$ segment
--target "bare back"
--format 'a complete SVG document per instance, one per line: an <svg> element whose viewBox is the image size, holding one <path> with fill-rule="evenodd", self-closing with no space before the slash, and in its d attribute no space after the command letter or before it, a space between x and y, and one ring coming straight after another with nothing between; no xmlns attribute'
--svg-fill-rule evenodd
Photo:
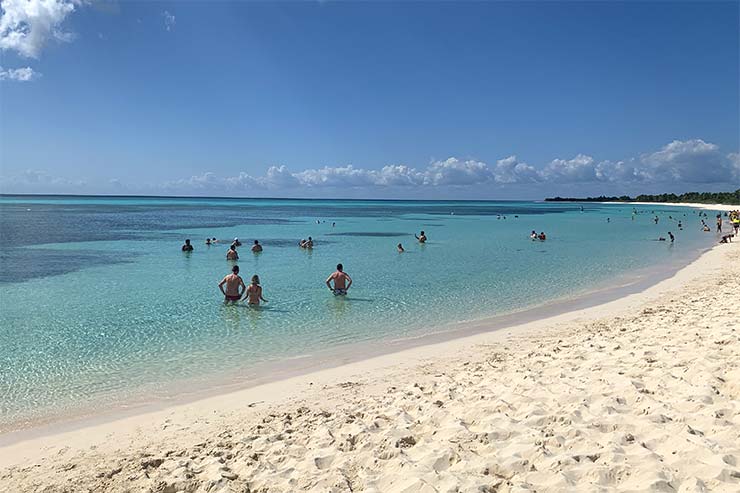
<svg viewBox="0 0 740 493"><path fill-rule="evenodd" d="M229 274L222 280L225 284L225 294L228 296L237 296L240 294L239 287L244 285L242 278L236 274Z"/></svg>
<svg viewBox="0 0 740 493"><path fill-rule="evenodd" d="M260 305L260 300L262 296L262 287L257 284L250 284L247 288L246 293L248 300L248 304L256 305Z"/></svg>

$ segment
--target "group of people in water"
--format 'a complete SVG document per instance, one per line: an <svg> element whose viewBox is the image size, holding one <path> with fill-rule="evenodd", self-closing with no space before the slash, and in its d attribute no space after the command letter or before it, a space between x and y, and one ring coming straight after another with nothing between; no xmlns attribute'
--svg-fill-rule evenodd
<svg viewBox="0 0 740 493"><path fill-rule="evenodd" d="M263 289L258 275L254 274L248 287L239 274L239 265L233 265L232 272L223 278L218 285L226 303L235 303L245 299L250 306L259 306L261 302L267 302L263 295ZM346 295L353 282L351 277L345 272L342 263L336 265L336 270L328 276L325 282L328 289L336 296L342 296ZM726 243L731 242L732 237L737 235L740 228L740 211L732 211L725 213L734 232L721 237L720 243ZM239 259L237 248L243 245L238 238L234 238L229 247L226 254L226 260L235 261ZM308 239L301 239L298 246L303 249L314 249L314 240L309 235ZM533 241L544 241L548 238L545 233L532 230L529 237ZM254 241L251 251L258 254L264 250L258 239ZM414 236L420 244L424 244L428 241L424 230ZM722 233L723 219L722 214L718 213L716 217L717 232ZM182 252L192 252L194 249L189 238L182 246ZM209 246L224 242L214 238L206 238L205 244ZM702 230L708 233L710 229L705 220L701 218ZM399 253L406 252L401 242L395 247ZM667 235L671 243L675 242L675 237L670 230ZM676 219L678 223L678 227L681 231L683 227L681 219ZM658 224L660 219L658 215L654 215L653 221ZM633 209L632 220L639 213ZM708 217L706 212L699 212L700 216ZM663 237L659 237L657 241L668 241ZM669 216L670 221L675 219Z"/></svg>
<svg viewBox="0 0 740 493"><path fill-rule="evenodd" d="M219 282L218 287L224 297L224 303L232 304L246 299L248 305L258 307L262 302L267 303L263 295L263 289L258 275L253 275L250 283L247 287L239 273L239 265L233 265L231 273L227 275ZM328 289L336 296L346 296L353 282L349 274L344 271L343 265L339 263L333 273L328 276L325 282ZM239 259L237 247L242 245L238 238L234 238L227 251L226 256L227 260L234 261ZM314 245L313 239L309 236L307 240L303 238L299 243L299 247L305 249L312 249ZM186 239L182 248L182 252L192 252L193 248L190 239ZM251 249L255 254L264 251L258 240L254 240L254 244ZM419 235L414 236L423 245L428 239L422 230ZM220 242L215 238L206 238L206 245L210 246ZM405 252L400 242L397 246L398 252Z"/></svg>
<svg viewBox="0 0 740 493"><path fill-rule="evenodd" d="M541 241L545 241L547 238L545 233L540 231L539 236L534 229L530 234L530 239L533 241L537 240Z"/></svg>

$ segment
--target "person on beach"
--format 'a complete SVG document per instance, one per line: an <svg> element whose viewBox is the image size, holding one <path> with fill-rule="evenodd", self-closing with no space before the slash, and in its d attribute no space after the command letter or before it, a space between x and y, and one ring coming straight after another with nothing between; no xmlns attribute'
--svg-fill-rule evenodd
<svg viewBox="0 0 740 493"><path fill-rule="evenodd" d="M668 235L670 239L670 242L673 243L675 239L674 235L669 230Z"/></svg>
<svg viewBox="0 0 740 493"><path fill-rule="evenodd" d="M190 239L186 239L184 245L182 245L181 250L184 252L188 252L193 251L194 248L193 247L190 242Z"/></svg>
<svg viewBox="0 0 740 493"><path fill-rule="evenodd" d="M262 246L260 245L258 240L254 240L254 244L251 249L252 252L257 253L262 252L263 250Z"/></svg>
<svg viewBox="0 0 740 493"><path fill-rule="evenodd" d="M250 285L246 289L244 299L248 299L247 300L248 305L256 306L260 306L260 301L267 303L268 301L262 296L263 290L260 285L260 281L259 276L256 274L252 276Z"/></svg>
<svg viewBox="0 0 740 493"><path fill-rule="evenodd" d="M239 271L238 265L234 265L232 268L232 273L224 277L220 282L218 286L225 298L225 303L236 303L241 299L246 290L246 287L241 277L238 275Z"/></svg>
<svg viewBox="0 0 740 493"><path fill-rule="evenodd" d="M720 243L731 243L732 241L733 234L727 234L729 235L724 235L719 242Z"/></svg>
<svg viewBox="0 0 740 493"><path fill-rule="evenodd" d="M238 253L236 249L235 245L232 244L229 248L226 255L226 259L229 260L234 261L239 259Z"/></svg>
<svg viewBox="0 0 740 493"><path fill-rule="evenodd" d="M346 295L348 290L351 286L353 281L349 275L343 271L343 266L340 262L336 267L336 271L329 276L326 280L326 285L335 296Z"/></svg>
<svg viewBox="0 0 740 493"><path fill-rule="evenodd" d="M400 242L397 246L397 250L399 254L400 253L406 252L405 251L401 243Z"/></svg>
<svg viewBox="0 0 740 493"><path fill-rule="evenodd" d="M427 240L427 238L424 231L422 230L418 236L415 233L415 237L419 242L420 243L424 244Z"/></svg>

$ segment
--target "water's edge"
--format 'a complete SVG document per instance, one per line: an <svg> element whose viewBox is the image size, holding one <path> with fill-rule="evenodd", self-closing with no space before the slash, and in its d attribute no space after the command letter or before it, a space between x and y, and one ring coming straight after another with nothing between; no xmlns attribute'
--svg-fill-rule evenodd
<svg viewBox="0 0 740 493"><path fill-rule="evenodd" d="M662 265L645 272L624 272L624 279L615 279L612 287L603 287L575 295L561 298L513 312L435 327L434 331L402 338L382 338L369 342L347 344L296 357L279 359L241 368L236 372L219 375L210 375L206 378L168 382L168 391L160 395L142 394L118 405L91 409L78 413L14 422L0 431L0 446L5 446L32 438L41 437L156 411L291 378L341 366L413 348L435 344L484 333L499 331L539 320L599 306L645 290L673 276L679 271L696 261L713 247L697 249L685 262Z"/></svg>

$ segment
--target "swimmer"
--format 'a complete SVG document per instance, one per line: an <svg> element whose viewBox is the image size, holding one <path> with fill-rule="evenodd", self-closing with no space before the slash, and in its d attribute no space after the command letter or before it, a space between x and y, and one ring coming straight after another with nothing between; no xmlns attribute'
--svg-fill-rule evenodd
<svg viewBox="0 0 740 493"><path fill-rule="evenodd" d="M606 221L608 223L610 223L610 218L608 217Z"/></svg>
<svg viewBox="0 0 740 493"><path fill-rule="evenodd" d="M670 232L668 232L668 235L670 238L671 243L673 243L675 239L674 235Z"/></svg>
<svg viewBox="0 0 740 493"><path fill-rule="evenodd" d="M241 299L246 290L246 287L241 277L238 275L239 271L238 265L234 265L232 268L232 273L224 277L218 285L219 288L225 298L225 303L235 303ZM226 288L224 291L224 284Z"/></svg>
<svg viewBox="0 0 740 493"><path fill-rule="evenodd" d="M211 239L209 238L207 238L205 242L206 245L209 246L212 244Z"/></svg>
<svg viewBox="0 0 740 493"><path fill-rule="evenodd" d="M227 251L226 258L228 260L238 260L239 258L238 253L234 244L232 244Z"/></svg>
<svg viewBox="0 0 740 493"><path fill-rule="evenodd" d="M420 243L424 244L427 240L427 238L424 231L422 230L420 233L420 235L418 237L415 233L415 237Z"/></svg>
<svg viewBox="0 0 740 493"><path fill-rule="evenodd" d="M306 242L306 240L305 239L301 239L299 242L299 247L301 248L305 248Z"/></svg>
<svg viewBox="0 0 740 493"><path fill-rule="evenodd" d="M236 247L242 246L242 244L239 240L238 238L234 238L232 245Z"/></svg>
<svg viewBox="0 0 740 493"><path fill-rule="evenodd" d="M722 232L722 218L721 214L717 214L717 232Z"/></svg>
<svg viewBox="0 0 740 493"><path fill-rule="evenodd" d="M326 280L326 285L330 291L332 291L335 296L346 295L348 290L351 286L353 281L349 275L343 271L343 265L341 264L337 264L336 271L329 276ZM331 282L335 283L332 288Z"/></svg>
<svg viewBox="0 0 740 493"><path fill-rule="evenodd" d="M533 241L537 239L537 234L535 230L532 230L530 237Z"/></svg>
<svg viewBox="0 0 740 493"><path fill-rule="evenodd" d="M710 232L711 230L709 226L708 225L704 225L702 229L702 231L706 232Z"/></svg>
<svg viewBox="0 0 740 493"><path fill-rule="evenodd" d="M190 239L186 239L184 245L182 245L181 250L184 252L188 252L193 251L194 248L193 247L190 242Z"/></svg>
<svg viewBox="0 0 740 493"><path fill-rule="evenodd" d="M262 246L260 245L258 240L254 240L254 244L251 249L252 252L257 253L262 252L263 250Z"/></svg>
<svg viewBox="0 0 740 493"><path fill-rule="evenodd" d="M261 300L266 303L269 302L262 295L263 290L260 284L260 280L258 275L253 275L251 279L251 283L246 289L244 293L244 299L248 299L248 305L259 306Z"/></svg>
<svg viewBox="0 0 740 493"><path fill-rule="evenodd" d="M311 236L309 236L308 239L305 244L305 248L311 249L314 245L314 243Z"/></svg>
<svg viewBox="0 0 740 493"><path fill-rule="evenodd" d="M541 241L545 241L546 240L546 236L544 232L542 232L538 235L538 239Z"/></svg>
<svg viewBox="0 0 740 493"><path fill-rule="evenodd" d="M405 251L401 243L400 242L397 246L397 250L399 254L400 253L406 252Z"/></svg>

